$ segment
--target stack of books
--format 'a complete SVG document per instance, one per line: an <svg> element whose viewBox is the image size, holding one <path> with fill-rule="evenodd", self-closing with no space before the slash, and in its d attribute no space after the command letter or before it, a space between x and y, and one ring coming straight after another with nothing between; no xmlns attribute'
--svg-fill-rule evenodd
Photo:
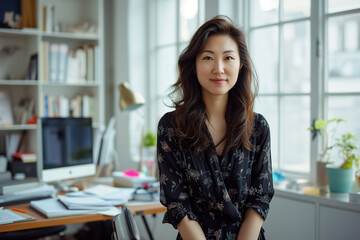
<svg viewBox="0 0 360 240"><path fill-rule="evenodd" d="M13 180L9 181L0 183L0 194L4 195L7 194L11 194L19 192L24 190L28 190L40 187L44 185L44 183L35 181L28 181L16 180Z"/></svg>
<svg viewBox="0 0 360 240"><path fill-rule="evenodd" d="M46 199L33 201L30 202L30 206L38 211L44 215L48 218L57 217L71 216L75 215L92 214L97 213L99 210L90 209L72 210L69 209L64 205L56 198L50 198Z"/></svg>
<svg viewBox="0 0 360 240"><path fill-rule="evenodd" d="M55 186L46 184L41 182L31 181L16 181L12 181L3 183L0 184L0 193L1 191L0 199L0 205L3 206L11 205L25 202L29 202L31 200L37 199L41 199L54 196L56 192Z"/></svg>
<svg viewBox="0 0 360 240"><path fill-rule="evenodd" d="M156 182L157 181L156 177L151 176L147 176L142 173L137 173L139 174L133 175L127 174L127 172L115 171L111 173L114 180L114 186L119 187L120 187L141 188Z"/></svg>

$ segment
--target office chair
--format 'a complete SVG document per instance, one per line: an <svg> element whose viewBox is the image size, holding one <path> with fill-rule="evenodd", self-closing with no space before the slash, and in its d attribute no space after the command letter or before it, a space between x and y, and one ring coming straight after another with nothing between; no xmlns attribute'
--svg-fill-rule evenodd
<svg viewBox="0 0 360 240"><path fill-rule="evenodd" d="M13 240L27 240L36 239L49 236L57 235L60 239L64 239L64 234L66 227L65 225L61 225L59 226L47 227L34 229L24 230L15 231L11 232L6 232L0 233L0 239Z"/></svg>
<svg viewBox="0 0 360 240"><path fill-rule="evenodd" d="M113 222L112 220L113 229L112 240L140 240L140 236L134 216L132 212L125 206L123 206L120 213L114 217Z"/></svg>

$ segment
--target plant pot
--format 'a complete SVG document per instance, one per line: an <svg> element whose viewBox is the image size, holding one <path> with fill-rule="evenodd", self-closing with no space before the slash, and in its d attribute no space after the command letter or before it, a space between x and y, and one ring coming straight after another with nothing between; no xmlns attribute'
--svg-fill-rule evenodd
<svg viewBox="0 0 360 240"><path fill-rule="evenodd" d="M338 167L327 166L327 172L330 191L330 192L335 193L349 193L352 187L354 175L354 170L352 169L336 168Z"/></svg>

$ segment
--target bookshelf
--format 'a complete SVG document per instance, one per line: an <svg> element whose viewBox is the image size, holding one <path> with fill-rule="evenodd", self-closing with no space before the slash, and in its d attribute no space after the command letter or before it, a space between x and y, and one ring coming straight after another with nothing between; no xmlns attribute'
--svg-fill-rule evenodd
<svg viewBox="0 0 360 240"><path fill-rule="evenodd" d="M27 124L31 114L41 117L69 116L78 117L82 116L92 117L94 130L104 124L104 0L36 0L35 4L36 28L10 29L0 28L0 92L5 92L11 105L14 124L0 124L0 155L5 154L6 136L13 135L24 135L19 151L36 152L38 143L37 139L38 129L36 124ZM30 60L33 55L37 53L37 63L29 72ZM52 46L58 47L58 51L51 51ZM27 111L27 115L22 113Z"/></svg>

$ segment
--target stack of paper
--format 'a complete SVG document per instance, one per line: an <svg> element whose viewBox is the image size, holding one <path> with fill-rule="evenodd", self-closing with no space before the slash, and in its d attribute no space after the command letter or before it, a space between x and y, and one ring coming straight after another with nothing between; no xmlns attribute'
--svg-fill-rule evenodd
<svg viewBox="0 0 360 240"><path fill-rule="evenodd" d="M112 207L112 204L110 204L106 201L96 197L74 197L62 196L58 196L59 200L69 209L74 210L94 209L95 210L104 210L108 209Z"/></svg>
<svg viewBox="0 0 360 240"><path fill-rule="evenodd" d="M111 205L122 205L124 204L133 198L133 193L134 195L135 189L133 188L123 188L113 187L105 185L100 184L95 186L88 188L83 191L76 192L70 193L67 194L68 197L81 197L85 198L90 197L95 197L101 199L105 201Z"/></svg>
<svg viewBox="0 0 360 240"><path fill-rule="evenodd" d="M145 189L138 189L134 195L133 200L140 201L152 201L159 200L160 198L160 193L158 191L152 192Z"/></svg>
<svg viewBox="0 0 360 240"><path fill-rule="evenodd" d="M119 213L119 209L114 206L107 207L105 210L101 209L102 210L96 209L69 209L57 198L48 198L50 199L45 199L41 200L33 201L30 202L30 206L46 216L47 218L60 217L77 215L92 214L101 214L110 216L114 216L118 214Z"/></svg>
<svg viewBox="0 0 360 240"><path fill-rule="evenodd" d="M24 190L34 189L42 186L45 185L45 184L41 182L31 181L22 181L12 180L0 184L0 194L10 194L23 191Z"/></svg>
<svg viewBox="0 0 360 240"><path fill-rule="evenodd" d="M45 197L49 197L53 196L56 192L55 186L51 185L45 184L36 188L20 191L10 194L0 195L0 205L7 205L16 201L20 201L23 200L40 198Z"/></svg>
<svg viewBox="0 0 360 240"><path fill-rule="evenodd" d="M72 210L68 209L60 202L55 198L51 198L47 199L34 201L31 201L30 204L31 207L37 210L49 218L56 217L60 217L78 215L89 214L93 214L98 212L98 210L91 209L81 210Z"/></svg>

